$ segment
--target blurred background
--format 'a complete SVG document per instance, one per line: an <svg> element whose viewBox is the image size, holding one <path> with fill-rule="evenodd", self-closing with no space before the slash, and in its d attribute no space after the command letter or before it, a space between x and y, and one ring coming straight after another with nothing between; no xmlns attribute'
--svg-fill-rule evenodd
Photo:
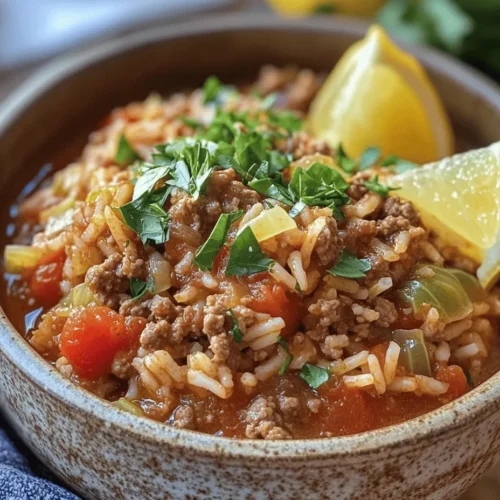
<svg viewBox="0 0 500 500"><path fill-rule="evenodd" d="M54 56L152 25L165 25L220 12L267 12L271 15L303 17L313 16L348 15L372 19L383 25L390 33L402 40L434 46L468 62L500 82L500 0L130 0L0 0L0 99L41 64Z"/></svg>
<svg viewBox="0 0 500 500"><path fill-rule="evenodd" d="M431 45L472 65L500 83L500 0L0 0L0 102L21 82L44 63L60 54L66 54L149 26L167 26L192 19L224 12L266 12L270 15L294 16L298 17L344 15L362 17L382 25L398 39L414 43ZM486 475L462 500L498 500L500 496L500 467Z"/></svg>

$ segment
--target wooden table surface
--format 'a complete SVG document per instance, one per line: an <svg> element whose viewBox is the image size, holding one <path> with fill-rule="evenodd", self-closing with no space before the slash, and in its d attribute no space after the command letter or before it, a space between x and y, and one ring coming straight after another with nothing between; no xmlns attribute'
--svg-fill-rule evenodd
<svg viewBox="0 0 500 500"><path fill-rule="evenodd" d="M500 500L500 464L491 470L459 500ZM10 70L0 70L0 102L18 85L47 61L45 60ZM266 8L262 0L248 0L239 2L229 10L234 11L265 11ZM102 41L106 38L101 38L85 45L90 47ZM170 24L166 22L155 23L160 26ZM122 36L125 32L115 33L115 36ZM190 16L183 16L182 20L188 20ZM81 46L74 50L80 50Z"/></svg>

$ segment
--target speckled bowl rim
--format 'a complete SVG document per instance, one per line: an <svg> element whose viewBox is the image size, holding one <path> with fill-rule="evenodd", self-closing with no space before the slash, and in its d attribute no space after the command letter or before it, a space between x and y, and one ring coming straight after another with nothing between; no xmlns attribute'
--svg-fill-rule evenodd
<svg viewBox="0 0 500 500"><path fill-rule="evenodd" d="M435 437L444 432L457 430L470 424L482 414L488 415L497 409L495 402L500 400L500 372L457 400L425 415L397 425L350 436L330 438L281 441L260 441L219 437L194 431L178 429L144 418L140 418L117 409L109 403L76 386L58 372L30 347L0 309L0 350L35 384L69 406L72 410L100 420L102 425L115 427L123 438L147 439L179 450L186 449L208 456L260 459L278 457L290 460L316 459L358 456L384 448L388 449ZM124 37L75 54L61 57L43 67L15 90L0 106L0 141L4 131L51 87L90 65L140 46L161 40L227 31L269 29L300 32L323 32L362 36L368 25L363 21L348 18L334 19L285 20L266 15L219 15L219 16L169 27L153 28ZM478 94L500 113L500 90L496 85L478 72L456 60L430 49L411 47L410 49L424 64Z"/></svg>

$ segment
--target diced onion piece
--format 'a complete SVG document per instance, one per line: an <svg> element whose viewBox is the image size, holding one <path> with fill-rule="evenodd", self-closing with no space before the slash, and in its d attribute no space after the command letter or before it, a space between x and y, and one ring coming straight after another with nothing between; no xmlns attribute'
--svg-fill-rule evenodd
<svg viewBox="0 0 500 500"><path fill-rule="evenodd" d="M74 207L76 201L72 198L66 198L57 204L50 207L44 210L39 213L39 219L40 223L45 224L50 217L57 217L62 215L69 209Z"/></svg>
<svg viewBox="0 0 500 500"><path fill-rule="evenodd" d="M19 245L6 245L4 252L5 265L5 269L8 273L17 274L21 273L36 266L44 255L45 251L38 247Z"/></svg>
<svg viewBox="0 0 500 500"><path fill-rule="evenodd" d="M392 335L394 340L401 348L399 359L409 373L428 376L432 376L431 368L428 354L424 339L423 331L419 329L415 329L411 330L395 330Z"/></svg>
<svg viewBox="0 0 500 500"><path fill-rule="evenodd" d="M153 277L154 287L154 293L157 294L169 289L172 285L171 275L172 271L171 264L158 252L155 251L151 253L148 263L149 274Z"/></svg>
<svg viewBox="0 0 500 500"><path fill-rule="evenodd" d="M74 287L71 291L69 295L69 300L72 307L84 306L88 306L91 302L97 302L93 294L85 283L83 283Z"/></svg>
<svg viewBox="0 0 500 500"><path fill-rule="evenodd" d="M433 277L413 279L402 284L399 293L403 300L411 305L415 313L419 313L425 304L432 306L439 312L440 319L447 323L460 320L469 315L472 311L472 304L469 296L457 278L447 269L440 268L436 266L428 265L434 273Z"/></svg>
<svg viewBox="0 0 500 500"><path fill-rule="evenodd" d="M263 212L249 222L248 225L252 230L258 242L260 242L297 227L295 222L281 206L277 206L269 210Z"/></svg>

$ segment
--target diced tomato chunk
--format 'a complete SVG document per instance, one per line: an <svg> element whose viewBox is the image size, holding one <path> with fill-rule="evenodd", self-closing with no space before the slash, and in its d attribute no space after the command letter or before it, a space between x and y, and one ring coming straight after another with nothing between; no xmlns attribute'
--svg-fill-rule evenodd
<svg viewBox="0 0 500 500"><path fill-rule="evenodd" d="M320 387L318 392L324 402L323 412L318 415L322 428L326 431L332 432L336 435L345 435L362 432L374 428L375 420L372 404L372 398L367 392L360 389L352 388L348 388L342 384L336 387L329 383Z"/></svg>
<svg viewBox="0 0 500 500"><path fill-rule="evenodd" d="M300 298L297 294L287 293L285 289L281 284L276 283L274 284L265 284L260 287L254 297L251 304L251 308L257 312L269 314L273 317L280 317L284 320L286 325L281 333L284 337L293 334L299 327L302 309L302 304Z"/></svg>
<svg viewBox="0 0 500 500"><path fill-rule="evenodd" d="M52 307L59 301L62 296L60 285L65 256L64 252L55 252L47 255L43 257L31 276L30 281L30 288L32 296L42 305L46 307Z"/></svg>
<svg viewBox="0 0 500 500"><path fill-rule="evenodd" d="M90 379L95 379L109 372L115 355L119 350L130 347L132 339L138 337L139 323L127 327L123 317L108 307L102 306L93 306L75 310L68 319L61 334L61 352L68 360L79 376Z"/></svg>
<svg viewBox="0 0 500 500"><path fill-rule="evenodd" d="M436 374L436 379L442 382L447 382L450 386L444 397L450 401L451 401L459 397L468 392L470 388L463 370L459 365L452 365L451 366L439 368Z"/></svg>

